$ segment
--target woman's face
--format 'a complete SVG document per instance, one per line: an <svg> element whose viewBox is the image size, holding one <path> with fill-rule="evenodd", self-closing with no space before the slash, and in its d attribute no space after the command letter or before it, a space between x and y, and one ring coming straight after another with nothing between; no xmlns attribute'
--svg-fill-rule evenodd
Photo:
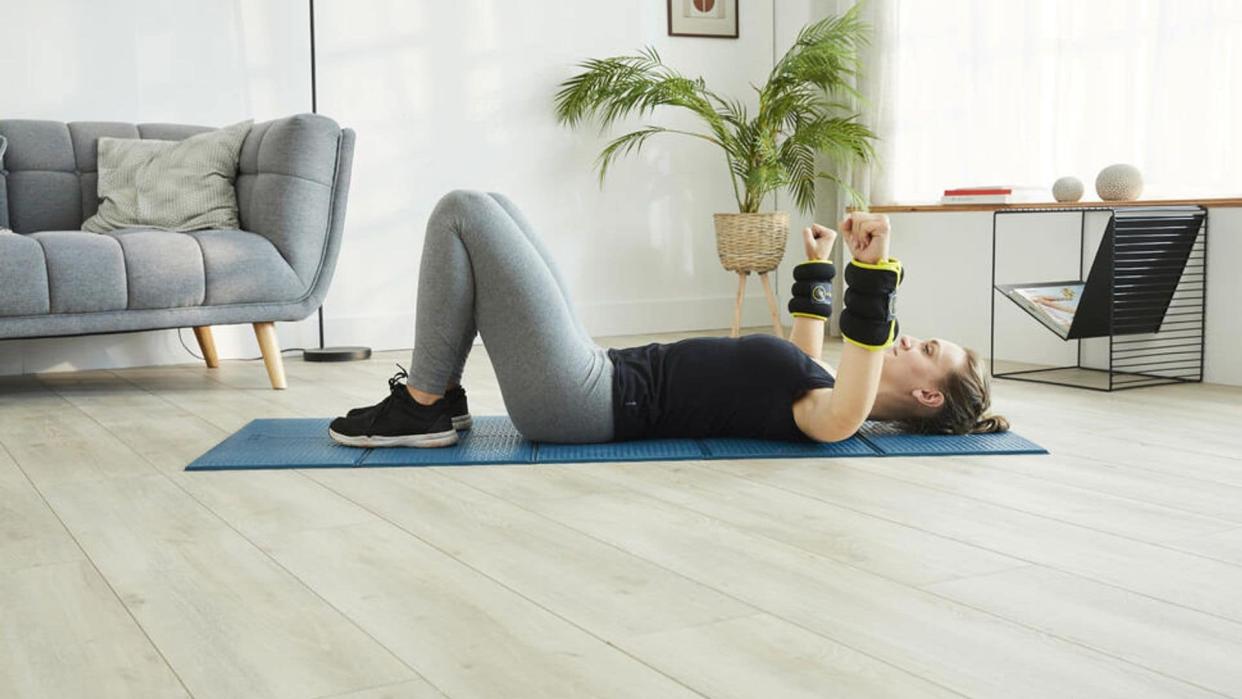
<svg viewBox="0 0 1242 699"><path fill-rule="evenodd" d="M893 389L897 393L912 395L920 404L937 409L944 403L940 387L944 385L944 380L950 372L962 370L965 366L966 352L961 346L949 341L936 338L925 340L903 334L885 354L881 380L882 384Z"/></svg>

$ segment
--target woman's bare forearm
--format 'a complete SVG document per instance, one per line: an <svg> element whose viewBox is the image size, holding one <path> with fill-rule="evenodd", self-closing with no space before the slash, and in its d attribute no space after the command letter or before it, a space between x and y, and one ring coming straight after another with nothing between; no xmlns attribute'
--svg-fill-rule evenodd
<svg viewBox="0 0 1242 699"><path fill-rule="evenodd" d="M875 403L883 367L883 352L868 350L850 343L845 343L836 375L836 382L828 403L829 424L845 438L853 434L869 415Z"/></svg>
<svg viewBox="0 0 1242 699"><path fill-rule="evenodd" d="M795 316L789 340L814 359L820 359L822 354L823 340L825 321L821 319L799 316Z"/></svg>
<svg viewBox="0 0 1242 699"><path fill-rule="evenodd" d="M862 337L843 332L846 340L836 375L836 383L827 400L819 409L820 439L835 441L850 437L869 416L876 400L883 368L885 351L893 343L896 326L891 317L886 321L880 318L877 309L870 309L861 326L856 323L857 319L851 316L854 331L862 331ZM882 261L888 260L890 227L886 216L871 214L852 214L841 224L842 232L855 262L872 268ZM881 323L887 332L887 341L876 343L875 330L881 329ZM897 262L889 272L895 272L895 284L899 282L901 270Z"/></svg>

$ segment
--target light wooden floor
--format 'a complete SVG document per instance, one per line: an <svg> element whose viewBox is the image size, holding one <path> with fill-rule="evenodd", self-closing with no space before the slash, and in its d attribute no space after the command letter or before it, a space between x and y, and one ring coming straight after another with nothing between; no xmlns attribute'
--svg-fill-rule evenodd
<svg viewBox="0 0 1242 699"><path fill-rule="evenodd" d="M1020 432L1050 448L1052 456L732 461L433 468L183 473L185 464L254 417L333 415L384 396L384 380L408 354L384 353L370 363L315 365L288 358L289 391L273 392L260 362L228 361L215 371L196 365L0 379L0 696L75 697L757 697L1242 697L1242 390L1208 385L1151 388L1112 394L1000 381L995 402ZM485 352L476 346L465 379L475 415L504 411ZM688 333L600 340L613 347L679 339Z"/></svg>

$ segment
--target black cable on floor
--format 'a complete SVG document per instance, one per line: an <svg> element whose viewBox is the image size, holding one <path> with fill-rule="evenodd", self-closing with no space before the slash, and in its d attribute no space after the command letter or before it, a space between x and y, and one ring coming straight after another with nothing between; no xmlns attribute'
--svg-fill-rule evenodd
<svg viewBox="0 0 1242 699"><path fill-rule="evenodd" d="M205 361L204 357L194 352L186 343L182 335L183 328L178 328L177 331L179 340L185 350L192 356L198 360ZM281 350L282 355L288 352L302 352L306 348L297 347L295 348L289 348ZM262 359L262 354L256 357L246 358L239 359L242 361L254 361Z"/></svg>

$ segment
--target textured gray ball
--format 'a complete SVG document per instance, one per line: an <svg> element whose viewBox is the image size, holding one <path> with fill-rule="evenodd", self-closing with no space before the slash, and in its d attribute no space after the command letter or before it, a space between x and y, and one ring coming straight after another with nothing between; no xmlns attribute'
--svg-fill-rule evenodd
<svg viewBox="0 0 1242 699"><path fill-rule="evenodd" d="M1096 179L1095 186L1100 199L1106 201L1129 200L1137 199L1141 195L1143 184L1141 173L1136 167L1128 164L1113 164L1101 170Z"/></svg>
<svg viewBox="0 0 1242 699"><path fill-rule="evenodd" d="M1069 176L1058 178L1051 189L1055 200L1059 202L1074 202L1080 200L1084 192L1084 186L1081 180L1075 177Z"/></svg>

